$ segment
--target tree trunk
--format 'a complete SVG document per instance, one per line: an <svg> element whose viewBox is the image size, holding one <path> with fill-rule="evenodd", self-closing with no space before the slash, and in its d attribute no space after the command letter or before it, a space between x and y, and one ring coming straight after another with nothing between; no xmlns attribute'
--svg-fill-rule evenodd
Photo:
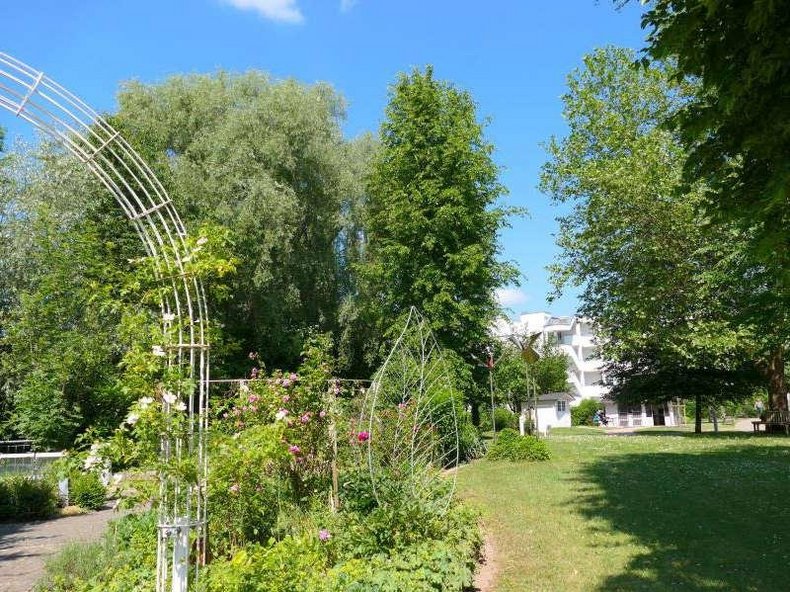
<svg viewBox="0 0 790 592"><path fill-rule="evenodd" d="M787 410L788 408L784 363L784 351L782 347L778 347L772 354L765 368L765 373L768 379L769 409Z"/></svg>
<svg viewBox="0 0 790 592"><path fill-rule="evenodd" d="M702 433L702 398L700 394L695 395L695 433L699 434Z"/></svg>
<svg viewBox="0 0 790 592"><path fill-rule="evenodd" d="M473 426L480 428L480 418L479 407L476 402L472 402L471 407L471 419Z"/></svg>

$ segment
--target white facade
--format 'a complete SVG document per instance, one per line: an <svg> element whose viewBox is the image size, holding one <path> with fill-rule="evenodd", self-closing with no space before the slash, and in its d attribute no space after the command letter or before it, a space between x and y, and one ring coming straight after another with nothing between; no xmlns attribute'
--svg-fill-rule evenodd
<svg viewBox="0 0 790 592"><path fill-rule="evenodd" d="M569 407L577 405L584 399L598 399L604 403L609 427L644 427L656 425L677 425L680 415L675 407L670 405L641 405L625 407L604 399L609 390L602 383L605 376L603 370L604 361L599 356L593 327L589 320L578 317L557 317L545 312L523 313L517 320L500 319L493 328L494 335L504 340L513 335L524 336L540 334L538 342L553 341L569 359L568 370L569 397L564 406L560 401L562 393L553 393L541 396L538 405L537 416L539 430L544 431L546 427L571 427Z"/></svg>

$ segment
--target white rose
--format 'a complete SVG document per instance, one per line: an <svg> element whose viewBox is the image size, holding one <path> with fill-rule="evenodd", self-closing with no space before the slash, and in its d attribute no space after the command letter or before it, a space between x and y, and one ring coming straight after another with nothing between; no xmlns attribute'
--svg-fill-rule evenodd
<svg viewBox="0 0 790 592"><path fill-rule="evenodd" d="M172 405L176 403L177 399L176 395L171 392L167 391L163 394L163 401L168 404Z"/></svg>
<svg viewBox="0 0 790 592"><path fill-rule="evenodd" d="M166 353L162 346L158 345L154 345L152 348L152 352L155 356L159 357L163 357L167 354Z"/></svg>

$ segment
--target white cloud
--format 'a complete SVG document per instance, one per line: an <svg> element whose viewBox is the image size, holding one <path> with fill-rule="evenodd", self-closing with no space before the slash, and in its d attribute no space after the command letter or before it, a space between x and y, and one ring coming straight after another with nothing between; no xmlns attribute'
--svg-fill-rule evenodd
<svg viewBox="0 0 790 592"><path fill-rule="evenodd" d="M518 288L498 288L495 295L500 305L504 308L511 308L524 305L528 300L527 294Z"/></svg>
<svg viewBox="0 0 790 592"><path fill-rule="evenodd" d="M352 9L358 2L358 0L341 0L340 5L340 9L342 12L346 12Z"/></svg>
<svg viewBox="0 0 790 592"><path fill-rule="evenodd" d="M264 17L271 20L288 23L297 24L303 22L304 18L297 4L297 0L223 0L227 3L239 9L254 10Z"/></svg>

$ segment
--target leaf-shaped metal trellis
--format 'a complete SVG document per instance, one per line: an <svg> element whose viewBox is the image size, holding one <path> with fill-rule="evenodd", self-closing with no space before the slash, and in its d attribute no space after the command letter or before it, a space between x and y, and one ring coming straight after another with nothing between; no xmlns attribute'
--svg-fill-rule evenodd
<svg viewBox="0 0 790 592"><path fill-rule="evenodd" d="M453 385L450 364L438 345L427 321L416 309L412 308L401 333L381 368L377 371L363 401L357 437L361 443L376 497L381 504L379 483L382 472L389 472L415 495L432 498L440 511L448 508L455 490L455 472L442 476L440 470L456 466L459 461L458 407L461 403L460 395Z"/></svg>

